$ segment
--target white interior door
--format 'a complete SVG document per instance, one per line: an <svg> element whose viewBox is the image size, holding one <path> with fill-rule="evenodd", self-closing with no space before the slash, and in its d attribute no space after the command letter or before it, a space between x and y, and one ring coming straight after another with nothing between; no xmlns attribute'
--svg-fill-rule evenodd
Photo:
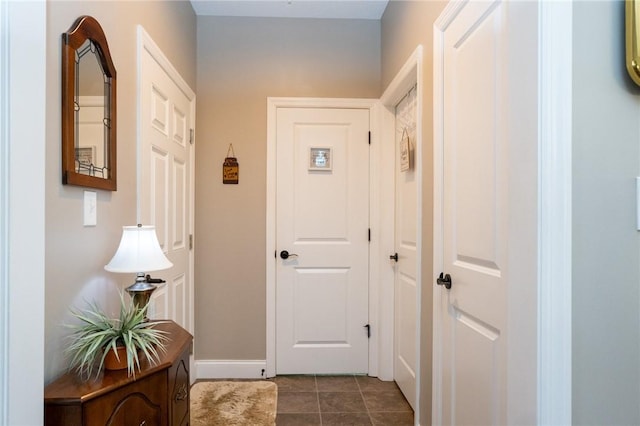
<svg viewBox="0 0 640 426"><path fill-rule="evenodd" d="M507 295L509 280L507 243L509 221L508 188L509 169L508 158L507 123L511 114L505 101L508 81L505 42L509 3L496 2L470 2L460 8L444 32L443 45L443 208L443 272L451 277L452 285L449 290L441 285L434 295L440 302L442 388L436 391L442 399L442 424L469 425L507 425L507 345L506 341Z"/></svg>
<svg viewBox="0 0 640 426"><path fill-rule="evenodd" d="M276 374L344 373L367 373L368 369L368 303L369 153L369 109L277 108L276 225ZM283 250L291 254L286 260L281 257Z"/></svg>
<svg viewBox="0 0 640 426"><path fill-rule="evenodd" d="M149 317L171 319L193 333L192 308L193 289L191 233L192 227L192 147L190 138L193 119L192 101L169 74L147 50L143 49L141 53L141 85L140 89L141 111L140 121L141 135L139 166L140 177L139 190L139 213L141 223L155 225L159 242L167 256L173 264L172 269L151 273L155 277L165 279L167 284L161 285L153 294Z"/></svg>
<svg viewBox="0 0 640 426"><path fill-rule="evenodd" d="M416 374L418 330L417 319L418 288L417 288L419 264L417 260L418 240L417 242L418 186L415 159L418 154L416 150L417 122L417 91L414 86L396 107L395 147L395 248L397 255L395 270L394 299L395 303L394 312L394 378L407 400L415 410L416 406Z"/></svg>

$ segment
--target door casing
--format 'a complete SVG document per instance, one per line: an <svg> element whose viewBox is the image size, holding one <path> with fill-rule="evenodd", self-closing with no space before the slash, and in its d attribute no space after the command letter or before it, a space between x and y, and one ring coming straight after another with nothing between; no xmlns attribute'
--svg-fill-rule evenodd
<svg viewBox="0 0 640 426"><path fill-rule="evenodd" d="M423 298L422 289L422 251L423 245L422 236L423 224L422 220L423 192L423 72L423 45L418 45L386 89L380 99L380 122L382 137L382 156L378 161L382 169L380 179L381 196L378 207L382 212L381 227L385 232L384 239L384 249L395 248L395 202L387 202L395 199L395 171L394 167L396 106L411 88L416 86L417 97L416 114L416 135L414 160L416 176L416 204L417 208L416 237L416 259L418 263L416 278L417 283L416 302L417 321L416 326L416 365L415 412L414 417L416 424L420 424L421 386L421 377L424 369L431 369L430 365L425 366L420 362L422 353L430 353L431 347L421 347L421 318L431 317L431 306L423 306L421 302ZM392 287L382 296L391 302L391 306L386 306L383 298L379 306L384 313L381 317L385 327L391 327L388 344L394 347L395 295ZM380 282L394 282L395 278L393 268L387 268L389 253L384 252L380 258L384 276ZM392 358L385 365L389 379L394 378L394 353L393 348L390 353L383 354ZM431 287L427 285L427 291L431 291Z"/></svg>
<svg viewBox="0 0 640 426"><path fill-rule="evenodd" d="M271 97L267 99L267 193L266 226L266 299L267 306L266 375L272 378L276 373L276 265L274 255L276 248L276 117L278 108L309 107L369 108L371 124L370 177L370 215L371 237L370 245L369 320L372 332L369 344L369 375L385 380L394 380L394 288L389 283L394 283L394 268L389 262L389 256L394 246L394 203L388 200L395 200L394 168L395 106L411 87L417 84L418 97L417 152L421 152L422 130L422 69L423 47L418 46L389 85L380 99L306 98L281 98ZM417 192L422 193L422 155L416 155L415 160L419 188ZM422 259L421 249L422 223L417 224L418 258ZM416 396L420 400L420 364L416 370ZM420 360L420 320L418 322L416 359ZM420 410L417 402L415 415L418 420ZM418 294L418 312L422 311ZM417 199L418 206L422 206L422 199Z"/></svg>
<svg viewBox="0 0 640 426"><path fill-rule="evenodd" d="M266 376L273 377L276 373L276 266L274 254L276 249L276 122L277 108L357 108L370 110L371 147L370 156L370 206L371 240L370 247L369 317L372 333L369 343L369 375L375 376L388 380L392 379L392 366L390 376L387 370L381 371L379 363L380 354L392 345L393 340L388 338L387 331L377 325L385 322L380 319L379 303L388 303L389 299L382 298L380 294L381 280L378 273L383 241L376 236L380 217L377 201L381 200L379 193L380 172L377 159L385 157L380 157L379 106L378 100L374 99L310 98L283 98L269 97L267 101L267 198L266 221L266 310L267 314L266 323L267 334L266 345ZM392 363L392 353L387 359ZM389 249L385 247L384 254Z"/></svg>

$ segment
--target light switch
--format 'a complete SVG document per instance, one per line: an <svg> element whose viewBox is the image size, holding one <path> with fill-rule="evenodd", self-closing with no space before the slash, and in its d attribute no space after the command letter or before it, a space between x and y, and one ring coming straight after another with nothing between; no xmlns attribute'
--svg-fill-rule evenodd
<svg viewBox="0 0 640 426"><path fill-rule="evenodd" d="M84 191L84 226L97 226L97 192L91 191Z"/></svg>

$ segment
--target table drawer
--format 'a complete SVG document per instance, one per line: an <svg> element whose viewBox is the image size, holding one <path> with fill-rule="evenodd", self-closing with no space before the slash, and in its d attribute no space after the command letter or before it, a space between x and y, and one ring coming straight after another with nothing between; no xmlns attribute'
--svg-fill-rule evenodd
<svg viewBox="0 0 640 426"><path fill-rule="evenodd" d="M142 426L166 425L167 413L166 390L166 375L160 372L130 384L86 403L83 410L84 424L88 426Z"/></svg>

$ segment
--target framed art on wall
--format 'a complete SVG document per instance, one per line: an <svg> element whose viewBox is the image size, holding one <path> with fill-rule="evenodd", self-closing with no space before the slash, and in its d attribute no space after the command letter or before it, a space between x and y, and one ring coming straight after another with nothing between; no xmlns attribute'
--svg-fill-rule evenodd
<svg viewBox="0 0 640 426"><path fill-rule="evenodd" d="M332 165L331 148L325 147L310 147L309 166L309 170L317 170L328 171L332 170Z"/></svg>

